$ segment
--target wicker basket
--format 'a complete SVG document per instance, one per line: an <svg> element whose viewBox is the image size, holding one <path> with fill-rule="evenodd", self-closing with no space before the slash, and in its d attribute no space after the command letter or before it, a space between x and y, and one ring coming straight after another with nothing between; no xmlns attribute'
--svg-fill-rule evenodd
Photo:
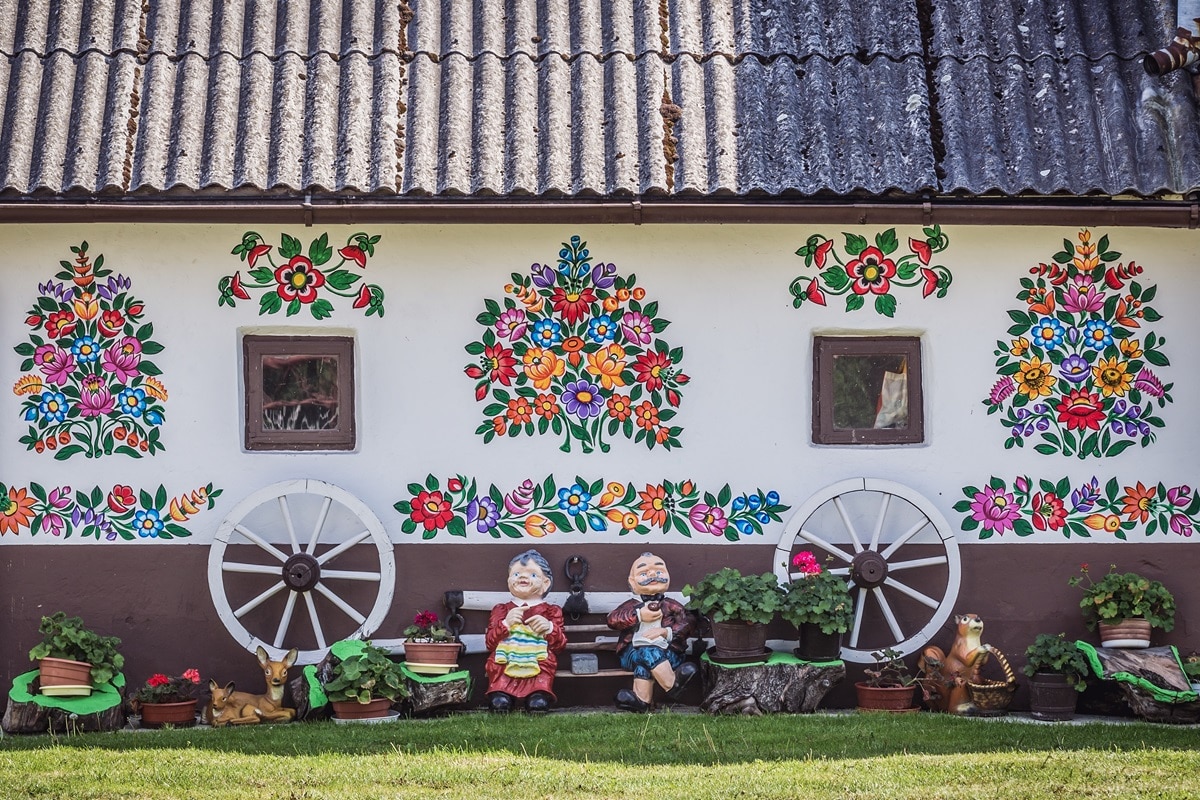
<svg viewBox="0 0 1200 800"><path fill-rule="evenodd" d="M999 681L967 682L969 697L978 710L986 712L997 712L1007 710L1017 686L1017 682L1013 671L1008 661L1001 651L993 649L991 653L1004 670L1005 680Z"/></svg>

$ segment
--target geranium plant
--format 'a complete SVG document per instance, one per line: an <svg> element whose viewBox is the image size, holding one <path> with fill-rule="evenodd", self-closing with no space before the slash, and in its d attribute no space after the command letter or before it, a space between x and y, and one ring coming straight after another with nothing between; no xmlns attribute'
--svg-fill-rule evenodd
<svg viewBox="0 0 1200 800"><path fill-rule="evenodd" d="M390 659L386 651L365 641L361 654L338 661L332 668L329 681L324 684L323 691L330 701L340 702L345 701L366 704L373 699L384 698L393 701L409 696L401 666Z"/></svg>
<svg viewBox="0 0 1200 800"><path fill-rule="evenodd" d="M1110 623L1132 618L1146 618L1152 627L1168 632L1173 629L1176 606L1172 593L1159 581L1146 578L1133 572L1118 573L1115 564L1110 565L1109 571L1099 580L1093 580L1087 563L1083 563L1080 569L1081 574L1069 579L1069 585L1083 588L1084 596L1080 602L1085 623L1090 630L1095 630L1099 622Z"/></svg>
<svg viewBox="0 0 1200 800"><path fill-rule="evenodd" d="M200 690L201 678L199 671L195 668L190 668L177 676L169 676L159 672L151 675L135 694L135 699L140 703L165 703L184 702L197 699Z"/></svg>
<svg viewBox="0 0 1200 800"><path fill-rule="evenodd" d="M782 607L784 593L773 573L764 573L760 575L742 575L736 568L726 567L717 572L708 574L694 585L685 585L681 591L687 599L687 608L705 616L713 623L735 622L769 624Z"/></svg>
<svg viewBox="0 0 1200 800"><path fill-rule="evenodd" d="M59 611L47 616L43 616L38 629L44 638L29 651L30 661L38 661L44 658L59 658L92 664L91 677L94 684L101 684L112 680L124 666L124 657L117 650L122 641L117 637L100 635L86 627L79 616L68 617L65 612Z"/></svg>
<svg viewBox="0 0 1200 800"><path fill-rule="evenodd" d="M873 664L863 669L866 679L862 682L871 687L881 688L907 687L918 683L923 676L912 674L899 651L890 648L886 648L872 653Z"/></svg>
<svg viewBox="0 0 1200 800"><path fill-rule="evenodd" d="M439 619L437 614L432 611L426 610L415 614L414 622L403 630L402 634L408 641L432 643L447 642L453 642L455 637Z"/></svg>
<svg viewBox="0 0 1200 800"><path fill-rule="evenodd" d="M131 280L104 267L103 254L90 259L87 241L70 248L76 256L74 263L61 261L62 270L51 280L38 285L39 297L24 319L30 330L28 341L13 348L24 359L19 367L24 373L12 389L22 400L21 416L30 425L20 442L38 453L54 451L56 461L81 453L90 459L117 453L138 458L165 449L159 438L168 392L157 376L162 372L149 357L162 351L164 347L153 339L153 323L141 323L146 305L131 293Z"/></svg>
<svg viewBox="0 0 1200 800"><path fill-rule="evenodd" d="M843 633L849 630L853 622L854 611L847 581L819 564L811 551L800 551L792 560L792 565L801 575L785 587L786 592L780 612L783 619L796 626L807 623L819 625L824 634Z"/></svg>
<svg viewBox="0 0 1200 800"><path fill-rule="evenodd" d="M1052 673L1064 676L1068 684L1080 692L1085 690L1090 669L1086 659L1074 642L1068 641L1062 633L1057 635L1039 634L1025 652L1027 662L1023 673L1031 677L1039 673Z"/></svg>

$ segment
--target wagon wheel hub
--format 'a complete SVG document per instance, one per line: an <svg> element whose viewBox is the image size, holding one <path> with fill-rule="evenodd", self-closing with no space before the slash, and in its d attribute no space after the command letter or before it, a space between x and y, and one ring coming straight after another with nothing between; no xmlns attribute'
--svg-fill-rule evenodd
<svg viewBox="0 0 1200 800"><path fill-rule="evenodd" d="M856 586L867 588L873 588L884 583L888 574L888 563L879 553L872 551L863 551L854 557L851 564L851 575Z"/></svg>
<svg viewBox="0 0 1200 800"><path fill-rule="evenodd" d="M312 589L319 581L321 572L319 563L316 558L306 553L297 553L288 558L283 567L282 575L285 583L289 589L300 592L306 592Z"/></svg>

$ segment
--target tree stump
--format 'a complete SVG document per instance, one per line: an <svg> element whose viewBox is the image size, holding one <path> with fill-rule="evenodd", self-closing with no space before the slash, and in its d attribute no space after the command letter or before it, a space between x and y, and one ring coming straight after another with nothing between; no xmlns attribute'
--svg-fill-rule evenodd
<svg viewBox="0 0 1200 800"><path fill-rule="evenodd" d="M415 715L434 711L447 710L466 705L471 697L473 686L469 673L461 671L434 678L426 676L415 676L405 669L406 684L411 695L405 703L405 708Z"/></svg>
<svg viewBox="0 0 1200 800"><path fill-rule="evenodd" d="M1179 724L1193 724L1200 721L1200 701L1194 700L1189 680L1180 667L1177 654L1172 646L1138 649L1092 648L1101 669L1096 670L1100 678L1116 681L1133 713L1146 721ZM1155 692L1151 686L1163 691Z"/></svg>
<svg viewBox="0 0 1200 800"><path fill-rule="evenodd" d="M766 713L812 713L830 689L845 678L846 672L844 662L809 663L776 653L768 663L740 666L725 666L705 658L701 662L701 672L704 688L704 699L699 708L707 713L760 715Z"/></svg>
<svg viewBox="0 0 1200 800"><path fill-rule="evenodd" d="M5 732L14 734L37 733L71 734L79 732L114 731L122 728L126 721L124 710L123 675L119 679L119 686L108 684L94 688L92 695L87 697L66 697L46 698L33 693L38 674L36 670L15 677L1 724Z"/></svg>

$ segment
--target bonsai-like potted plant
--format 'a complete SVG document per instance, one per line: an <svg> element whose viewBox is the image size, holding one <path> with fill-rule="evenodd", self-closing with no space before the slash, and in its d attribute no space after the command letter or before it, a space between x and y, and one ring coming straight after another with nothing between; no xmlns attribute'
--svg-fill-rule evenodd
<svg viewBox="0 0 1200 800"><path fill-rule="evenodd" d="M887 648L872 653L873 665L864 669L865 679L855 684L859 710L901 712L918 710L914 700L916 690L921 683L922 676L912 674L900 653L893 649Z"/></svg>
<svg viewBox="0 0 1200 800"><path fill-rule="evenodd" d="M117 650L122 641L114 636L102 636L85 627L80 616L70 617L60 611L42 618L39 629L44 639L30 650L29 659L39 663L39 684L44 694L90 694L93 685L112 681L124 665L124 658Z"/></svg>
<svg viewBox="0 0 1200 800"><path fill-rule="evenodd" d="M414 672L426 674L444 674L456 668L461 645L450 631L439 619L435 612L425 610L415 615L413 623L403 630L405 657L408 668Z"/></svg>
<svg viewBox="0 0 1200 800"><path fill-rule="evenodd" d="M796 655L806 661L826 661L839 659L842 634L849 630L853 622L854 612L848 584L845 579L820 566L811 552L803 550L793 558L792 565L799 570L801 576L787 585L780 613L783 619L797 627L799 640Z"/></svg>
<svg viewBox="0 0 1200 800"><path fill-rule="evenodd" d="M329 680L324 684L323 691L333 707L334 716L340 719L374 718L387 716L393 703L408 696L405 678L398 663L391 660L387 651L373 645L369 642L364 642L360 653L340 660L332 667Z"/></svg>
<svg viewBox="0 0 1200 800"><path fill-rule="evenodd" d="M1031 715L1038 719L1052 721L1065 721L1074 718L1078 692L1084 691L1090 670L1086 658L1073 641L1068 641L1062 633L1057 635L1039 634L1025 652L1027 663L1023 670L1030 679L1030 697Z"/></svg>
<svg viewBox="0 0 1200 800"><path fill-rule="evenodd" d="M161 673L152 674L136 692L130 703L134 711L140 713L142 727L160 727L165 724L188 726L195 724L197 705L201 684L201 677L198 669L190 668L178 676L171 676Z"/></svg>
<svg viewBox="0 0 1200 800"><path fill-rule="evenodd" d="M1086 563L1081 565L1081 575L1069 579L1070 586L1083 587L1084 595L1080 603L1085 623L1091 631L1099 628L1103 648L1144 648L1150 646L1150 630L1156 627L1166 632L1173 630L1176 605L1172 594L1160 581L1148 579L1134 572L1118 573L1114 563L1100 580L1093 580Z"/></svg>
<svg viewBox="0 0 1200 800"><path fill-rule="evenodd" d="M682 591L687 600L685 607L709 619L715 644L715 659L727 661L759 661L768 653L765 643L767 626L783 606L784 592L773 573L743 576L736 568L726 567L717 572L706 575L694 585L685 585Z"/></svg>

